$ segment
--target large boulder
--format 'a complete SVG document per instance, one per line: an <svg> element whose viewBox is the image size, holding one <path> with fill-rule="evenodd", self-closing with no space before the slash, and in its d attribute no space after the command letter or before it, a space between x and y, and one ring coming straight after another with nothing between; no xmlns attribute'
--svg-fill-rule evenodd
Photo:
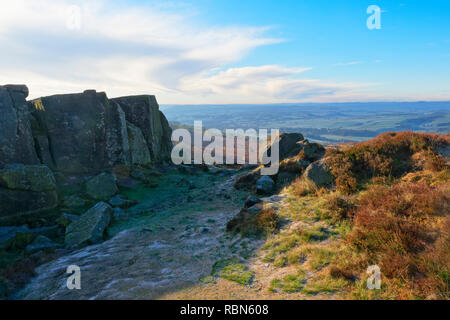
<svg viewBox="0 0 450 320"><path fill-rule="evenodd" d="M145 139L140 129L130 123L127 123L128 136L131 156L131 163L134 165L147 166L152 163L150 153Z"/></svg>
<svg viewBox="0 0 450 320"><path fill-rule="evenodd" d="M329 167L325 159L317 161L308 166L303 175L305 179L306 179L314 183L317 188L330 186L334 181L334 177L331 172Z"/></svg>
<svg viewBox="0 0 450 320"><path fill-rule="evenodd" d="M92 198L96 200L108 200L118 192L118 189L115 176L111 174L107 173L102 173L87 181L86 186L86 193Z"/></svg>
<svg viewBox="0 0 450 320"><path fill-rule="evenodd" d="M24 213L31 213L53 208L57 206L58 200L54 175L48 167L41 165L33 165L11 164L5 166L0 172L0 217Z"/></svg>
<svg viewBox="0 0 450 320"><path fill-rule="evenodd" d="M107 204L103 202L99 202L85 213L77 220L71 223L66 229L65 242L66 247L71 248L71 249L81 247L85 245L95 244L101 242L103 238L105 230L110 223L113 212L113 209Z"/></svg>
<svg viewBox="0 0 450 320"><path fill-rule="evenodd" d="M36 142L36 149L42 162L55 170L65 173L74 174L97 173L107 168L111 168L118 164L129 163L129 149L125 115L118 104L110 102L105 93L98 93L93 89L80 94L70 94L49 96L33 100L34 110L33 134Z"/></svg>
<svg viewBox="0 0 450 320"><path fill-rule="evenodd" d="M257 180L256 187L257 193L260 194L271 194L274 190L275 184L273 180L273 179L268 176L262 176L261 178Z"/></svg>
<svg viewBox="0 0 450 320"><path fill-rule="evenodd" d="M297 155L302 149L302 146L298 145L298 142L304 141L304 136L300 133L284 133L280 134L279 141L279 157L280 161ZM268 153L272 152L271 151L271 146L268 147Z"/></svg>
<svg viewBox="0 0 450 320"><path fill-rule="evenodd" d="M303 135L299 133L284 133L280 135L279 142L279 157L280 161L297 156L303 151L303 160L311 161L312 162L321 159L325 153L325 148L321 145L317 143L312 143L305 139ZM268 150L270 154L271 145Z"/></svg>
<svg viewBox="0 0 450 320"><path fill-rule="evenodd" d="M111 99L112 102L118 103L125 113L127 121L141 130L149 149L151 158L154 163L163 162L169 160L172 146L171 137L171 129L167 120L161 111L159 111L159 106L156 100L155 96L147 95L142 95L140 96L130 96Z"/></svg>
<svg viewBox="0 0 450 320"><path fill-rule="evenodd" d="M31 120L30 107L25 99L28 95L28 88L23 85L8 85L0 87L0 168L7 164L13 163L34 164L38 164L39 160L36 154L34 144L31 128Z"/></svg>

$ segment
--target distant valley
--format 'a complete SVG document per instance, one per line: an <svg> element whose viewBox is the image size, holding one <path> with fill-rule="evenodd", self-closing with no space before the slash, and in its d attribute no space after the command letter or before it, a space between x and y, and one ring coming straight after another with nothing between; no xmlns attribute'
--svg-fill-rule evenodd
<svg viewBox="0 0 450 320"><path fill-rule="evenodd" d="M450 132L450 101L442 102L389 102L367 103L314 103L292 104L242 105L162 105L161 109L173 126L181 125L186 126L192 126L195 120L202 120L204 128L232 129L241 128L245 129L252 128L276 128L284 132L302 132L308 139L325 144L329 144L345 142L358 142L368 140L383 132L411 130L421 132L434 132L444 134Z"/></svg>

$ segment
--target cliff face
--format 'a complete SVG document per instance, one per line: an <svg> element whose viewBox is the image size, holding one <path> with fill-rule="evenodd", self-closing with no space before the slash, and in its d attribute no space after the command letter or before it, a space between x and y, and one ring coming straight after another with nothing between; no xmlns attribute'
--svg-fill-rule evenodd
<svg viewBox="0 0 450 320"><path fill-rule="evenodd" d="M154 96L140 96L109 99L105 93L88 90L79 94L67 94L44 97L27 102L28 90L27 86L0 86L0 170L10 164L45 165L54 172L71 175L91 175L114 169L116 165L141 166L149 166L163 163L169 159L171 147L171 130L165 117L161 112ZM8 186L0 178L0 189L7 190ZM14 208L16 204L11 204L13 197L9 197L9 207ZM17 205L21 212L27 209Z"/></svg>
<svg viewBox="0 0 450 320"><path fill-rule="evenodd" d="M34 144L31 129L31 116L29 108L25 100L28 95L28 88L25 86L6 85L8 86L0 86L0 169L6 165L11 163L38 164L39 161L34 148Z"/></svg>
<svg viewBox="0 0 450 320"><path fill-rule="evenodd" d="M33 135L35 138L36 148L40 161L54 170L69 174L90 173L97 173L119 164L132 165L133 154L147 154L149 149L151 157L145 161L138 161L139 165L148 165L161 163L170 156L171 143L170 139L171 131L164 116L159 110L155 97L150 96L127 97L109 100L105 93L100 93L90 90L80 94L60 95L45 97L32 101L34 109ZM128 135L130 124L134 125L136 134L133 138ZM135 136L144 136L146 143L137 143ZM141 149L136 149L137 144Z"/></svg>

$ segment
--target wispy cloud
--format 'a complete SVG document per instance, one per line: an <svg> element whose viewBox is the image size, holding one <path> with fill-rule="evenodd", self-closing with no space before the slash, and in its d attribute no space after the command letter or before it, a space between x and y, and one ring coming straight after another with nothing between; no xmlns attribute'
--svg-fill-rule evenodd
<svg viewBox="0 0 450 320"><path fill-rule="evenodd" d="M278 101L350 97L360 85L352 84L322 83L318 80L299 79L299 75L310 68L288 68L275 65L237 68L230 68L229 65L239 61L255 48L279 43L284 40L267 36L270 27L236 26L218 26L206 28L196 22L196 15L184 6L180 7L173 1L171 5L131 6L125 3L98 0L82 1L54 0L0 0L2 9L0 13L0 83L25 83L30 87L31 97L59 93L75 92L90 88L107 91L110 96L145 93L156 94L162 103L200 103ZM74 3L79 7L80 20L74 21ZM351 62L343 65L357 64L362 62Z"/></svg>
<svg viewBox="0 0 450 320"><path fill-rule="evenodd" d="M350 61L352 62L338 63L332 65L335 66L344 66L357 65L365 63L362 61Z"/></svg>
<svg viewBox="0 0 450 320"><path fill-rule="evenodd" d="M341 98L347 99L356 93L360 89L366 87L366 85L351 83L333 83L325 82L315 79L300 79L299 76L312 68L290 68L274 65L267 65L267 66L232 68L221 71L211 76L205 75L198 75L184 79L181 87L184 92L192 92L197 96L205 100L211 100L217 103L262 103L296 101L323 101L338 100Z"/></svg>

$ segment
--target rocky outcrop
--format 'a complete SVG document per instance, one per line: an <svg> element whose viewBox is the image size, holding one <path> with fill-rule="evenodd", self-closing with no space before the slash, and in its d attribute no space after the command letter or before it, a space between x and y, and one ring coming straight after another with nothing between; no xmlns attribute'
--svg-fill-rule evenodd
<svg viewBox="0 0 450 320"><path fill-rule="evenodd" d="M91 174L114 168L117 165L144 165L157 164L169 158L171 149L171 130L165 117L160 111L154 96L125 97L114 99L108 99L105 93L88 90L83 93L77 94L58 95L45 97L32 101L34 108L33 134L39 160L54 170L70 174Z"/></svg>
<svg viewBox="0 0 450 320"><path fill-rule="evenodd" d="M15 173L8 169L10 176L3 175L3 180L0 184L0 216L26 212L32 212L55 207L57 199L53 180L51 190L42 187L41 183L48 182L47 178L39 181L40 175L49 173L51 169L59 177L90 176L105 172L116 172L118 168L127 168L131 166L146 167L162 163L170 159L171 145L171 130L166 118L161 112L154 96L139 96L108 99L105 93L90 90L77 94L67 94L44 97L27 102L28 88L23 85L0 86L0 169L10 164L45 165L46 167L30 167L26 169L20 169ZM21 178L13 179L24 171L34 172L26 178L39 177L32 181L24 180L28 185L23 185ZM94 199L108 200L112 195L108 197L93 197ZM94 193L99 193L103 187L97 185L98 189Z"/></svg>
<svg viewBox="0 0 450 320"><path fill-rule="evenodd" d="M112 102L117 102L125 113L126 119L128 122L140 129L147 143L152 161L157 162L167 161L170 157L172 143L171 142L171 130L167 120L160 110L157 102L155 96L145 95L133 96L111 99Z"/></svg>
<svg viewBox="0 0 450 320"><path fill-rule="evenodd" d="M103 239L104 233L112 218L113 210L109 205L103 202L100 202L85 213L78 219L69 225L66 230L65 243L68 248L77 248L86 245L100 243Z"/></svg>
<svg viewBox="0 0 450 320"><path fill-rule="evenodd" d="M56 207L58 202L57 200L56 185L54 175L48 167L41 165L30 165L15 164L11 165L6 165L0 172L0 217L23 213L30 213L46 209L50 209Z"/></svg>
<svg viewBox="0 0 450 320"><path fill-rule="evenodd" d="M313 162L322 158L325 153L325 148L317 143L312 143L305 139L301 133L284 133L280 135L279 142L279 157L280 161L297 156L303 151L302 159ZM268 148L270 154L271 147Z"/></svg>
<svg viewBox="0 0 450 320"><path fill-rule="evenodd" d="M305 179L306 179L314 183L318 188L323 187L330 186L334 181L334 176L332 175L329 167L324 158L321 160L315 162L308 166L303 175Z"/></svg>
<svg viewBox="0 0 450 320"><path fill-rule="evenodd" d="M60 172L74 174L95 173L121 163L129 163L129 153L128 138L126 128L125 115L118 105L110 102L105 94L90 90L80 94L57 95L38 99L32 102L35 108L34 114L36 121L33 126L33 131L39 156L42 162L51 168Z"/></svg>
<svg viewBox="0 0 450 320"><path fill-rule="evenodd" d="M298 154L302 149L297 143L304 140L304 136L302 134L298 133L284 133L280 135L279 140L279 157L280 161L290 157L292 157ZM268 152L270 155L271 148L269 145Z"/></svg>
<svg viewBox="0 0 450 320"><path fill-rule="evenodd" d="M7 164L15 163L30 164L38 164L39 162L35 150L31 127L31 116L29 106L25 100L28 95L28 88L23 85L8 85L0 87L0 168Z"/></svg>

